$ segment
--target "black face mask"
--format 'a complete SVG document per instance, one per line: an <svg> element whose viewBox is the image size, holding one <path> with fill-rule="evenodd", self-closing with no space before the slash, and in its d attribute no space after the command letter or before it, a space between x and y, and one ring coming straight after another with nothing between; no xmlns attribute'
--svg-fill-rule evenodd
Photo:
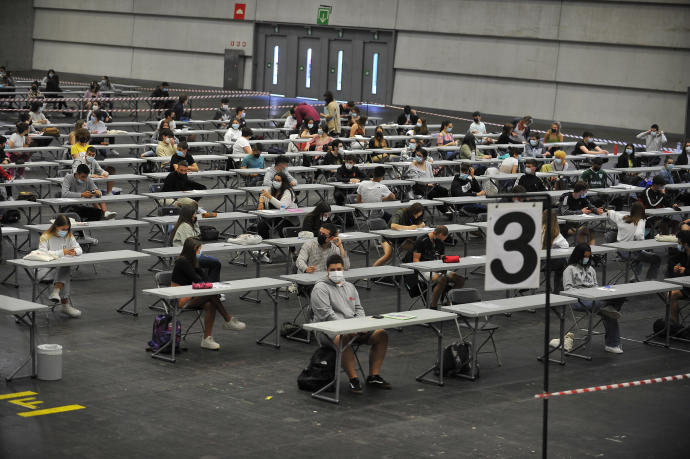
<svg viewBox="0 0 690 459"><path fill-rule="evenodd" d="M383 137L383 133L381 132L376 132L375 136L378 138L382 138Z"/></svg>
<svg viewBox="0 0 690 459"><path fill-rule="evenodd" d="M319 245L323 246L326 242L328 238L329 237L322 234L319 234L318 238L317 239Z"/></svg>
<svg viewBox="0 0 690 459"><path fill-rule="evenodd" d="M475 118L473 119L475 123L479 123L480 121L480 119L479 118Z"/></svg>

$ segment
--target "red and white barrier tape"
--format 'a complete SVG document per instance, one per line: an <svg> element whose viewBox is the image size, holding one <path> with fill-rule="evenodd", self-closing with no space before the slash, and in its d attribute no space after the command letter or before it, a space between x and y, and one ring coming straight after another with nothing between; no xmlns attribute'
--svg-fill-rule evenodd
<svg viewBox="0 0 690 459"><path fill-rule="evenodd" d="M549 398L557 396L572 395L610 390L648 385L658 383L676 381L686 379L690 379L690 373L647 379L621 383L584 388L548 393L535 394L533 398L542 399Z"/></svg>
<svg viewBox="0 0 690 459"><path fill-rule="evenodd" d="M106 112L126 112L130 113L135 112L145 112L156 111L160 109L148 108L131 109L124 108L119 109L107 109ZM254 106L245 106L245 110L262 110L280 108L290 108L294 105L291 104L287 105ZM42 113L50 113L54 112L58 113L67 112L72 113L88 111L87 110L73 109L67 108L65 109L44 109ZM28 108L1 108L0 112L27 112ZM194 107L192 111L210 111L217 110L217 107ZM325 104L313 104L319 106Z"/></svg>
<svg viewBox="0 0 690 459"><path fill-rule="evenodd" d="M168 96L170 97L104 97L99 96L95 97L65 97L61 98L49 97L18 97L1 99L1 101L8 102L15 102L19 103L28 102L39 101L48 103L53 102L103 101L107 102L112 101L177 101L178 97ZM228 95L218 94L208 95L189 96L189 100L216 99L223 97L228 97ZM261 92L245 92L247 93L237 94L230 96L237 98L241 97L264 96L269 94Z"/></svg>

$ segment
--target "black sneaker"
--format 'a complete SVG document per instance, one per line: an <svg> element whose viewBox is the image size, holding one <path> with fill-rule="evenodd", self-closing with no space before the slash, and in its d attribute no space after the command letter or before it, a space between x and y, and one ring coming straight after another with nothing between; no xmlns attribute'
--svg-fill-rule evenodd
<svg viewBox="0 0 690 459"><path fill-rule="evenodd" d="M363 392L363 388L358 378L351 378L349 381L350 392L357 394L362 394Z"/></svg>
<svg viewBox="0 0 690 459"><path fill-rule="evenodd" d="M366 384L371 386L376 387L381 389L390 390L392 389L392 385L388 382L383 379L380 375L370 375L367 378Z"/></svg>

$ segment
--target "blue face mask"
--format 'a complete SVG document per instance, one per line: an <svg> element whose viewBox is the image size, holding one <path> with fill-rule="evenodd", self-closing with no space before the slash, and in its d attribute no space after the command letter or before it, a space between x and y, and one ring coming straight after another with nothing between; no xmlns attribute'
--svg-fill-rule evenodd
<svg viewBox="0 0 690 459"><path fill-rule="evenodd" d="M467 174L462 173L461 172L460 177L463 180L467 180L469 177L469 175Z"/></svg>
<svg viewBox="0 0 690 459"><path fill-rule="evenodd" d="M59 237L63 238L67 236L68 232L67 230L58 230L57 233L58 237Z"/></svg>
<svg viewBox="0 0 690 459"><path fill-rule="evenodd" d="M684 252L684 249L682 245L681 244L677 244L677 250L682 252L683 250Z"/></svg>
<svg viewBox="0 0 690 459"><path fill-rule="evenodd" d="M452 131L452 127L447 127L446 130L447 133L451 133Z"/></svg>
<svg viewBox="0 0 690 459"><path fill-rule="evenodd" d="M282 184L282 182L278 181L272 181L272 187L277 190L281 188Z"/></svg>
<svg viewBox="0 0 690 459"><path fill-rule="evenodd" d="M588 265L590 260L589 257L584 257L582 260L583 265Z"/></svg>
<svg viewBox="0 0 690 459"><path fill-rule="evenodd" d="M184 152L182 151L178 151L180 150L176 151L176 154L181 157L185 156L184 155Z"/></svg>
<svg viewBox="0 0 690 459"><path fill-rule="evenodd" d="M87 154L86 159L89 162L93 162L95 159L95 157L89 156Z"/></svg>
<svg viewBox="0 0 690 459"><path fill-rule="evenodd" d="M242 117L244 119L246 115L246 114L244 111L241 115L241 119Z"/></svg>
<svg viewBox="0 0 690 459"><path fill-rule="evenodd" d="M583 193L581 196L581 198L586 198L587 197L587 193Z"/></svg>
<svg viewBox="0 0 690 459"><path fill-rule="evenodd" d="M232 124L232 128L236 130L240 129L239 128L239 124Z"/></svg>
<svg viewBox="0 0 690 459"><path fill-rule="evenodd" d="M86 183L86 180L78 179L77 180L78 182L82 184Z"/></svg>
<svg viewBox="0 0 690 459"><path fill-rule="evenodd" d="M529 141L531 146L535 147L537 145L537 141L535 140L531 140Z"/></svg>

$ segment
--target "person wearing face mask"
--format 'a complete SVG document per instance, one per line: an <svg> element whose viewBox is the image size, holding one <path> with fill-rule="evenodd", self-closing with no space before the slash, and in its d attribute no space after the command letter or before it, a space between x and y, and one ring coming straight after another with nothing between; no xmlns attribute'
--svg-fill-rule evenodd
<svg viewBox="0 0 690 459"><path fill-rule="evenodd" d="M185 309L201 309L205 310L203 323L204 331L200 345L202 349L219 350L220 346L212 337L216 313L220 314L224 320L223 329L237 331L245 329L247 325L228 313L219 295L204 295L193 297L185 297L178 300L177 307ZM180 254L174 263L171 280L171 287L190 285L194 283L210 282L208 274L201 265L199 258L203 256L202 242L196 238L187 238L184 243Z"/></svg>
<svg viewBox="0 0 690 459"><path fill-rule="evenodd" d="M262 190L259 198L259 202L257 210L267 210L272 208L279 209L295 209L298 207L296 201L296 196L289 181L288 175L282 171L273 175L270 187L270 192L267 188ZM276 219L271 220L275 224L273 228L277 234L282 235L282 229L287 226L299 226L299 219L292 217ZM257 225L257 233L264 239L269 239L272 227L262 218ZM262 254L262 261L266 263L271 263L267 253Z"/></svg>
<svg viewBox="0 0 690 459"><path fill-rule="evenodd" d="M102 194L90 176L91 169L85 164L79 164L74 173L68 173L62 181L61 198L86 198L101 197ZM116 217L117 213L108 211L105 203L99 203L92 205L69 205L63 211L77 213L83 221L97 221L103 219L111 219Z"/></svg>
<svg viewBox="0 0 690 459"><path fill-rule="evenodd" d="M550 163L543 163L540 172L561 172L569 169L569 163L567 162L565 150L556 150L553 152L554 158ZM569 188L569 181L567 176L558 176L544 179L550 182L552 190L564 190Z"/></svg>
<svg viewBox="0 0 690 459"><path fill-rule="evenodd" d="M283 127L290 130L291 133L296 133L296 131L298 124L297 124L295 111L296 105L293 105L288 111L287 115L284 115L285 121Z"/></svg>
<svg viewBox="0 0 690 459"><path fill-rule="evenodd" d="M350 128L349 133L349 137L352 138L359 136L361 137L365 136L365 130L364 128L368 120L367 116L361 116L355 121L354 121Z"/></svg>
<svg viewBox="0 0 690 459"><path fill-rule="evenodd" d="M570 289L590 288L598 286L596 271L590 261L592 256L589 244L579 244L573 249L566 268L563 273L563 291L567 293ZM622 354L623 350L620 344L620 333L618 320L621 315L619 311L625 299L616 299L593 302L588 300L579 300L575 308L587 309L600 316L605 329L605 351L616 354Z"/></svg>
<svg viewBox="0 0 690 459"><path fill-rule="evenodd" d="M403 107L403 112L399 115L397 119L396 124L403 126L415 126L418 120L418 116L416 110L412 109L409 105ZM398 128L398 133L401 134L404 132L405 128Z"/></svg>
<svg viewBox="0 0 690 459"><path fill-rule="evenodd" d="M306 119L311 119L317 125L320 123L321 119L318 112L314 107L310 105L305 102L303 102L295 106L295 118L297 126L302 126Z"/></svg>
<svg viewBox="0 0 690 459"><path fill-rule="evenodd" d="M368 143L368 149L381 149L390 150L391 147L385 138L383 129L380 127L376 127L374 134L370 139ZM389 161L391 157L391 154L382 152L377 152L370 155L371 161L377 163L381 163ZM362 119L366 120L366 117L361 117Z"/></svg>
<svg viewBox="0 0 690 459"><path fill-rule="evenodd" d="M218 110L214 113L213 120L220 120L224 122L220 125L223 129L228 126L228 122L233 118L232 113L229 106L229 98L222 98L220 102L220 106Z"/></svg>
<svg viewBox="0 0 690 459"><path fill-rule="evenodd" d="M456 174L451 184L451 196L457 197L466 196L484 196L486 193L476 179L474 174L474 170L470 164L462 163L460 167L460 173ZM482 207L486 210L486 205Z"/></svg>
<svg viewBox="0 0 690 459"><path fill-rule="evenodd" d="M241 120L236 118L230 121L230 125L228 129L224 135L224 141L228 143L232 143L237 141L241 136L242 138Z"/></svg>
<svg viewBox="0 0 690 459"><path fill-rule="evenodd" d="M548 190L540 178L536 176L538 169L538 164L536 160L532 158L528 158L525 163L525 173L517 180L516 184L524 187L527 192L541 192Z"/></svg>
<svg viewBox="0 0 690 459"><path fill-rule="evenodd" d="M347 156L343 164L336 170L335 177L336 181L344 183L351 183L358 184L363 181L369 179L366 173L358 168L355 163L355 158L352 156ZM346 200L346 190L338 188L334 189L334 200L337 205L344 205Z"/></svg>
<svg viewBox="0 0 690 459"><path fill-rule="evenodd" d="M646 217L644 207L641 202L637 201L631 205L629 214L612 210L607 210L607 218L617 227L616 242L640 241L645 239L645 231ZM641 271L642 264L649 264L645 280L656 280L659 267L662 259L652 251L643 250L629 254L626 252L619 252L619 256L624 259L630 256L635 263L633 269L638 277Z"/></svg>
<svg viewBox="0 0 690 459"><path fill-rule="evenodd" d="M517 143L525 143L528 138L529 138L531 130L531 126L533 119L529 114L521 118L516 118L511 121L511 123L514 127L510 135L512 140Z"/></svg>
<svg viewBox="0 0 690 459"><path fill-rule="evenodd" d="M369 180L362 181L357 188L356 203L376 203L384 201L391 201L396 199L395 194L391 192L389 188L385 184L381 183L385 176L386 171L383 166L378 166L374 168L373 177ZM379 218L383 218L386 222L390 222L391 214L380 209L376 209L367 214L368 219Z"/></svg>
<svg viewBox="0 0 690 459"><path fill-rule="evenodd" d="M321 225L329 220L331 211L331 207L326 201L319 201L311 212L306 215L301 227L302 231L309 231L314 235L318 235Z"/></svg>
<svg viewBox="0 0 690 459"><path fill-rule="evenodd" d="M172 109L175 114L175 118L181 122L185 121L189 121L191 118L191 111L185 108L188 104L189 97L185 94L178 95L178 100L174 104Z"/></svg>
<svg viewBox="0 0 690 459"><path fill-rule="evenodd" d="M392 216L389 222L390 229L395 230L412 230L426 227L423 220L424 208L420 203L416 202L407 207L398 209ZM376 261L373 266L381 266L387 263L393 255L392 247L387 241L382 242L383 256ZM408 239L400 245L401 252L409 251L412 248L414 239ZM400 258L405 258L404 255Z"/></svg>
<svg viewBox="0 0 690 459"><path fill-rule="evenodd" d="M150 97L155 98L166 98L170 97L168 89L170 84L166 82L162 82L150 95ZM173 100L154 100L153 103L153 108L157 110L165 109L168 110L172 108L173 104Z"/></svg>
<svg viewBox="0 0 690 459"><path fill-rule="evenodd" d="M353 284L345 280L343 274L345 269L344 262L339 255L333 255L327 259L327 277L315 284L310 297L310 303L314 316L313 322L318 322L365 317L365 312L361 304L357 290ZM349 379L349 388L352 393L357 394L363 393L363 387L357 376L355 361L355 356L350 346L356 344L360 345L366 344L371 346L369 357L369 375L366 380L367 387L388 390L392 389L392 385L380 376L380 372L388 346L388 336L385 330L379 329L374 331L348 335L338 335L332 339L322 333L317 333L317 340L320 344L335 347L341 346L341 340L348 345L342 349L342 367Z"/></svg>
<svg viewBox="0 0 690 459"><path fill-rule="evenodd" d="M249 140L253 135L252 129L247 127L243 127L241 131L241 135L235 142L232 147L232 154L239 157L243 157L252 154L252 149Z"/></svg>
<svg viewBox="0 0 690 459"><path fill-rule="evenodd" d="M453 129L453 123L449 120L444 120L441 124L441 130L437 136L436 142L438 147L457 146L459 142L455 140L452 133ZM451 160L455 158L458 154L457 150L455 151L450 151L446 152L446 159Z"/></svg>
<svg viewBox="0 0 690 459"><path fill-rule="evenodd" d="M40 236L38 250L48 253L59 258L80 256L83 252L71 231L71 223L69 218L62 214L58 214L49 228ZM55 268L52 289L48 299L54 303L61 305L60 312L72 318L79 318L82 312L73 307L69 301L71 282L71 275L72 267L66 266Z"/></svg>
<svg viewBox="0 0 690 459"><path fill-rule="evenodd" d="M265 157L261 156L260 145L257 144L252 146L251 154L245 155L242 160L240 164L240 169L263 169L265 166L264 158ZM258 185L262 178L260 174L252 174L246 179L247 186L254 186Z"/></svg>
<svg viewBox="0 0 690 459"><path fill-rule="evenodd" d="M340 136L341 132L340 109L339 105L335 100L331 91L326 91L323 95L325 105L324 112L319 115L327 122L328 130L328 134L334 137Z"/></svg>
<svg viewBox="0 0 690 459"><path fill-rule="evenodd" d="M412 157L412 162L404 173L404 179L415 180L428 178L432 178L434 177L432 165L427 161L428 155L428 151L420 146L417 146ZM415 183L412 188L412 191L415 196L426 196L433 187L433 184L429 184Z"/></svg>
<svg viewBox="0 0 690 459"><path fill-rule="evenodd" d="M575 146L573 151L573 155L587 154L600 155L607 155L610 153L606 150L604 150L594 143L594 134L588 131L585 131L582 136L582 140L578 141Z"/></svg>
<svg viewBox="0 0 690 459"><path fill-rule="evenodd" d="M587 195L588 186L584 181L579 181L575 183L573 190L565 193L559 199L559 215L598 214L602 214L604 210L595 206L589 199ZM569 235L573 234L577 228L577 224L571 224L565 223L561 225L561 233Z"/></svg>
<svg viewBox="0 0 690 459"><path fill-rule="evenodd" d="M518 148L512 148L512 146L509 150L509 156L504 159L499 166L499 172L506 174L514 174L518 172L519 164L519 157L522 151Z"/></svg>
<svg viewBox="0 0 690 459"><path fill-rule="evenodd" d="M652 124L649 130L637 134L636 138L645 140L646 151L650 152L655 151L661 151L664 144L668 141L664 133L657 124Z"/></svg>
<svg viewBox="0 0 690 459"><path fill-rule="evenodd" d="M664 164L662 169L659 174L663 177L667 184L683 183L683 179L681 175L682 171L674 169L674 160L672 156L667 156L664 160ZM688 205L690 202L690 193L684 192L679 190L674 192L674 201L678 202L683 205Z"/></svg>
<svg viewBox="0 0 690 459"><path fill-rule="evenodd" d="M664 208L672 208L680 211L678 203L674 202L674 198L667 193L665 188L666 182L661 175L656 175L652 181L652 185L647 188L642 194L640 199L645 209ZM674 234L680 223L680 218L676 215L668 217L650 217L648 222L651 228L657 230L659 234Z"/></svg>
<svg viewBox="0 0 690 459"><path fill-rule="evenodd" d="M310 239L304 243L299 252L296 262L298 272L303 273L310 273L320 271L326 271L326 261L330 255L339 255L343 260L344 268L349 269L350 263L347 251L345 250L342 242L338 236L337 228L331 222L322 222L316 238Z"/></svg>
<svg viewBox="0 0 690 459"><path fill-rule="evenodd" d="M546 149L544 145L540 143L539 136L535 133L529 136L526 145L525 143L524 155L530 157L536 158L547 157L551 156L551 153Z"/></svg>
<svg viewBox="0 0 690 459"><path fill-rule="evenodd" d="M36 125L45 124L49 124L50 122L46 117L43 112L44 107L42 102L36 101L31 103L29 114L31 119L32 123Z"/></svg>
<svg viewBox="0 0 690 459"><path fill-rule="evenodd" d="M46 93L50 94L50 98L61 99L64 97L60 95L55 93L63 92L60 86L60 80L58 76L53 69L50 69L45 76L42 81L42 85L46 88ZM59 109L63 109L67 108L67 104L63 101L58 101L60 102L53 103L53 108ZM73 113L67 112L62 113L67 117L71 117Z"/></svg>
<svg viewBox="0 0 690 459"><path fill-rule="evenodd" d="M321 122L316 131L316 135L310 134L305 133L306 137L311 135L311 139L306 145L306 149L310 151L323 151L325 146L329 145L334 141L333 137L329 136L327 132L328 128L325 122ZM308 132L310 133L313 129L313 124L311 128L307 123ZM312 158L315 161L321 157L316 156Z"/></svg>
<svg viewBox="0 0 690 459"><path fill-rule="evenodd" d="M92 134L99 134L106 133L107 129L106 125L103 120L104 116L104 112L98 110L91 112L91 115L86 124L86 129Z"/></svg>
<svg viewBox="0 0 690 459"><path fill-rule="evenodd" d="M186 141L182 141L177 144L175 154L171 156L170 167L170 172L177 170L178 164L185 160L188 165L188 172L199 172L199 167L192 155L188 150L188 144Z"/></svg>
<svg viewBox="0 0 690 459"><path fill-rule="evenodd" d="M475 135L482 135L487 133L485 123L481 119L481 114L479 111L475 111L472 115L473 121L470 125L468 129L467 133Z"/></svg>
<svg viewBox="0 0 690 459"><path fill-rule="evenodd" d="M208 188L204 185L188 178L188 164L185 160L181 160L177 164L176 170L169 172L163 182L162 192L164 192L198 190L204 190ZM201 198L196 197L191 199L187 197L183 197L174 201L170 200L166 200L166 204L170 205L174 202L175 204L180 205L187 203L191 203L192 200L198 202ZM203 209L199 209L200 213L207 214Z"/></svg>
<svg viewBox="0 0 690 459"><path fill-rule="evenodd" d="M169 129L162 129L159 135L160 138L155 152L157 157L171 157L175 154L177 149L176 145L173 131Z"/></svg>
<svg viewBox="0 0 690 459"><path fill-rule="evenodd" d="M244 107L240 106L237 106L235 110L235 114L234 118L240 120L240 128L245 128L246 126L246 111Z"/></svg>
<svg viewBox="0 0 690 459"><path fill-rule="evenodd" d="M309 144L315 139L322 136L325 131L327 136L328 128L319 128L319 123L310 118L305 118L300 127L300 133L299 138L309 140L298 144L298 150L301 151L315 150L315 146ZM304 155L302 158L302 165L309 167L312 163L312 156ZM320 155L316 155L313 160L316 161L323 157ZM318 133L319 129L321 129L322 133Z"/></svg>
<svg viewBox="0 0 690 459"><path fill-rule="evenodd" d="M274 162L274 166L268 169L264 175L264 177L262 185L265 189L270 190L274 178L276 174L282 173L288 180L290 187L296 186L298 182L296 180L287 170L288 166L289 168L290 161L288 157L283 155L281 155L276 158Z"/></svg>
<svg viewBox="0 0 690 459"><path fill-rule="evenodd" d="M676 161L676 165L688 165L690 162L690 139L685 139L682 143L681 150L678 155ZM686 171L682 176L683 176L684 181L687 180L688 175Z"/></svg>
<svg viewBox="0 0 690 459"><path fill-rule="evenodd" d="M33 81L30 88L28 92L28 98L42 98L44 97L41 91L40 90L38 81Z"/></svg>
<svg viewBox="0 0 690 459"><path fill-rule="evenodd" d="M90 171L89 176L92 178L107 178L111 173L114 174L115 170L113 167L109 166L104 169L102 168L96 159L97 150L94 146L89 146L86 151L73 161L72 166L72 172L76 173L78 167L82 164L86 165ZM115 182L109 181L107 183L107 194L112 194L112 189Z"/></svg>
<svg viewBox="0 0 690 459"><path fill-rule="evenodd" d="M667 277L681 277L690 275L690 230L681 230L677 235L677 248L668 259ZM690 290L687 286L671 292L670 311L670 316L672 323L681 325L679 301L682 299L686 299L690 298Z"/></svg>
<svg viewBox="0 0 690 459"><path fill-rule="evenodd" d="M343 156L339 153L343 145L342 141L336 138L331 143L328 147L328 152L321 161L321 164L324 165L335 166L330 170L323 173L328 177L336 173L338 168L344 163Z"/></svg>
<svg viewBox="0 0 690 459"><path fill-rule="evenodd" d="M623 148L623 154L620 155L617 162L616 167L620 169L638 167L642 166L640 158L635 156L635 148L633 144L629 143ZM637 186L639 185L643 177L636 173L622 173L617 176L619 182Z"/></svg>
<svg viewBox="0 0 690 459"><path fill-rule="evenodd" d="M589 189L598 188L606 188L610 183L608 175L602 168L603 161L602 158L593 158L591 161L591 167L582 172L581 179L587 184Z"/></svg>

